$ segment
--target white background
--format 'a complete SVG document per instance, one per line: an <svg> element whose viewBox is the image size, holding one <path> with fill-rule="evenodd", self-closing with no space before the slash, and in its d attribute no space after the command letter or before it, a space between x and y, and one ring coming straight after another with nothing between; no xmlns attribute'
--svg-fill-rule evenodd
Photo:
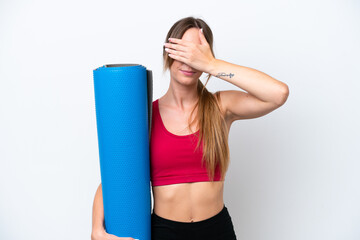
<svg viewBox="0 0 360 240"><path fill-rule="evenodd" d="M168 30L180 18L192 16L204 19L213 30L215 57L236 64L258 69L287 84L290 90L288 100L282 107L260 118L236 121L232 125L229 138L231 161L225 184L224 201L229 210L239 240L360 240L360 197L359 154L360 52L360 1L303 0L299 1L271 0L217 1L38 1L1 0L0 6L0 240L21 239L90 239L93 197L100 182L100 171L97 140L92 70L104 64L117 63L139 63L152 70L154 82L154 100L165 94L169 83L169 73L162 75L162 47ZM213 76L208 85L209 91L241 89Z"/></svg>

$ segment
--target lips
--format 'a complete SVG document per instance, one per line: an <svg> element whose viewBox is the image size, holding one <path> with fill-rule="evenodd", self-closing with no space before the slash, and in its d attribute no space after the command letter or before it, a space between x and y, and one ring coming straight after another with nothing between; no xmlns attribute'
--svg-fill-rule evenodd
<svg viewBox="0 0 360 240"><path fill-rule="evenodd" d="M196 73L195 72L189 71L180 70L180 73L181 71L183 75L184 74L186 76L192 76Z"/></svg>

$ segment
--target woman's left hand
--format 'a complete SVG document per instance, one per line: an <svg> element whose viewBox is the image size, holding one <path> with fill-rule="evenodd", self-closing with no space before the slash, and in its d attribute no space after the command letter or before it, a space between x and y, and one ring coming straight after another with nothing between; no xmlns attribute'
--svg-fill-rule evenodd
<svg viewBox="0 0 360 240"><path fill-rule="evenodd" d="M212 53L209 45L205 37L199 28L200 45L183 39L171 38L168 40L172 43L165 43L164 45L166 49L165 50L169 53L169 57L182 62L199 71L208 73L215 59Z"/></svg>

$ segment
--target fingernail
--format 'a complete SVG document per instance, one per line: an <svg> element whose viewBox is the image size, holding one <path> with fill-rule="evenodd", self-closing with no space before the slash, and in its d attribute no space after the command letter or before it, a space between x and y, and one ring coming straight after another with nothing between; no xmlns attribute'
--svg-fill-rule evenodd
<svg viewBox="0 0 360 240"><path fill-rule="evenodd" d="M201 31L203 34L203 29L201 27Z"/></svg>

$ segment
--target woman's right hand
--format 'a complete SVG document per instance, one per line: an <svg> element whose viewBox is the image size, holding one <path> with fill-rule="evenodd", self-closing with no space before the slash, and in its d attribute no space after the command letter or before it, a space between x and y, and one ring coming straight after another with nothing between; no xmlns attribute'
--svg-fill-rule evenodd
<svg viewBox="0 0 360 240"><path fill-rule="evenodd" d="M112 234L107 233L104 229L103 230L95 231L92 232L91 236L91 240L136 240L135 238L129 237L118 237Z"/></svg>

